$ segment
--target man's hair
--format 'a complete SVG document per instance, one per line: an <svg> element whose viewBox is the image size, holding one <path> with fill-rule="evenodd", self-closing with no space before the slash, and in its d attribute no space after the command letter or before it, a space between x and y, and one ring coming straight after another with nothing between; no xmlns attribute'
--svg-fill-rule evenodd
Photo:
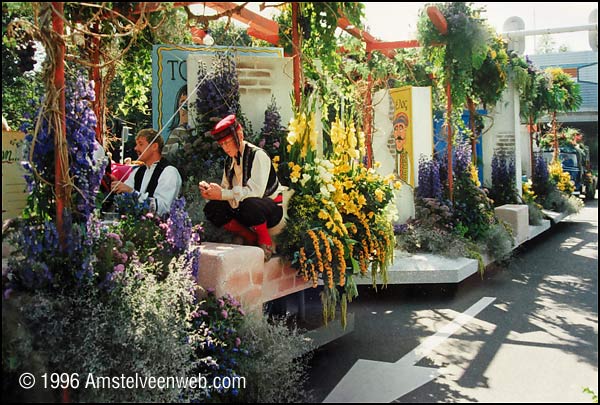
<svg viewBox="0 0 600 405"><path fill-rule="evenodd" d="M154 143L158 144L159 151L162 155L162 151L164 146L164 140L161 136L157 136L157 131L153 129L149 128L145 129L143 129L139 131L136 137L136 139L142 137L148 142L148 144Z"/></svg>

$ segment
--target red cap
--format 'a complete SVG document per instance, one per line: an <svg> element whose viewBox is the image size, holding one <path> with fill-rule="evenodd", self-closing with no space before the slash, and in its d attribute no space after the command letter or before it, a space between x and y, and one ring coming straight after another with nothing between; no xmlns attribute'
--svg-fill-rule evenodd
<svg viewBox="0 0 600 405"><path fill-rule="evenodd" d="M230 136L232 136L236 133L236 129L239 125L236 120L236 115L232 114L220 120L210 132L216 141L220 141Z"/></svg>

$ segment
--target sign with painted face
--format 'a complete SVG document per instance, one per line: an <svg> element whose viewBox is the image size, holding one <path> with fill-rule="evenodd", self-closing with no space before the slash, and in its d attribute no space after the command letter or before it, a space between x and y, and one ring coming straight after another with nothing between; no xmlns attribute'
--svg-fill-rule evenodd
<svg viewBox="0 0 600 405"><path fill-rule="evenodd" d="M412 112L412 96L411 94L412 86L395 89L390 89L390 95L392 99L394 107L393 122L393 131L392 136L394 140L396 151L396 173L404 183L414 186L414 173L412 166L414 161L413 150L413 135Z"/></svg>

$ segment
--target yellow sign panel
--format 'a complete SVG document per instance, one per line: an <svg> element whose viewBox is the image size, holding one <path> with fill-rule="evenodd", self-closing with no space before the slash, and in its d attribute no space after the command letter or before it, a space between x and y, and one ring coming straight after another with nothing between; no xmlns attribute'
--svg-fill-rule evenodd
<svg viewBox="0 0 600 405"><path fill-rule="evenodd" d="M412 87L408 86L396 89L390 89L390 94L394 104L393 131L392 135L394 139L396 147L396 173L403 182L414 187L414 174L412 169L413 163L413 125L412 102Z"/></svg>
<svg viewBox="0 0 600 405"><path fill-rule="evenodd" d="M26 183L24 177L25 172L21 165L24 135L23 133L15 131L2 131L2 221L20 216L26 205L27 196L26 187Z"/></svg>

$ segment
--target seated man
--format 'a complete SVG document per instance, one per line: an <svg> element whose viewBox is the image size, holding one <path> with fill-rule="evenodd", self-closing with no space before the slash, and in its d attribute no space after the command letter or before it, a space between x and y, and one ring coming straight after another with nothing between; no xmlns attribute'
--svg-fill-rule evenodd
<svg viewBox="0 0 600 405"><path fill-rule="evenodd" d="M225 167L221 184L200 182L199 187L202 196L206 199L210 200L204 208L206 218L214 224L240 236L249 244L257 244L264 250L266 262L272 257L272 241L267 228L275 227L283 218L281 187L271 160L264 150L244 140L243 129L236 119L235 115L229 115L218 123L210 133L228 156L225 162Z"/></svg>
<svg viewBox="0 0 600 405"><path fill-rule="evenodd" d="M116 193L121 193L137 191L140 193L140 202L151 198L151 208L154 204L157 214L161 216L169 212L172 203L179 195L182 184L182 179L177 169L162 158L162 151L164 144L163 138L153 129L143 129L137 134L135 150L140 161L145 164L136 167L125 183L114 177L110 188Z"/></svg>

